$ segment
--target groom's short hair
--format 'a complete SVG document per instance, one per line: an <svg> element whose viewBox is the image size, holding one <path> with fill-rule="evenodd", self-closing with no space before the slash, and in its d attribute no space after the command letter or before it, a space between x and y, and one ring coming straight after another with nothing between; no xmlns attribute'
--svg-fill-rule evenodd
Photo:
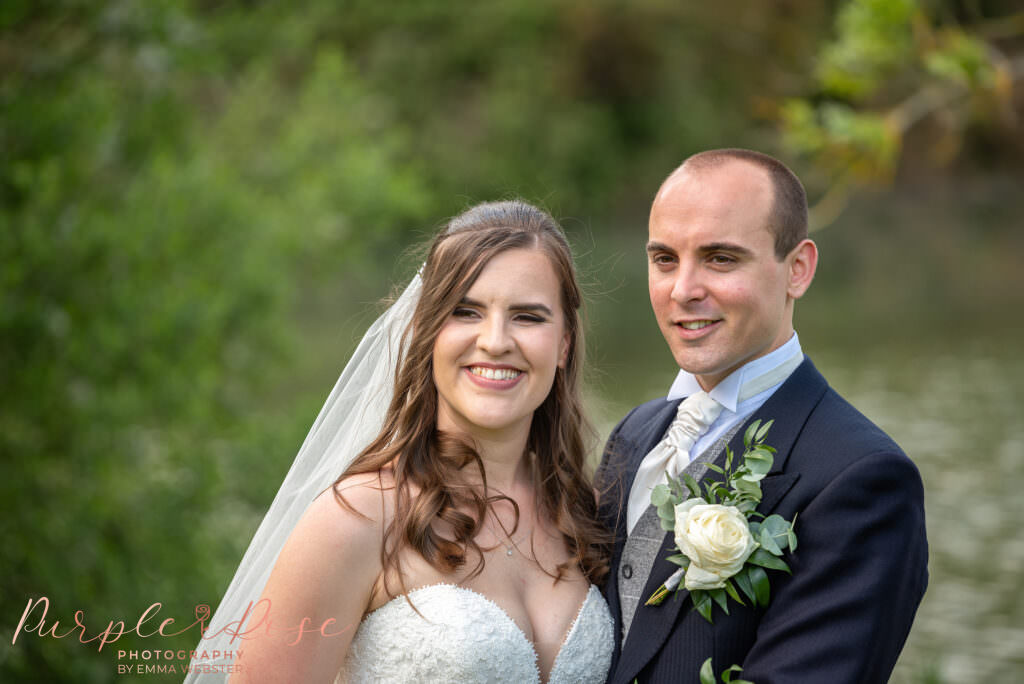
<svg viewBox="0 0 1024 684"><path fill-rule="evenodd" d="M741 148L725 148L701 152L688 157L670 178L683 171L700 171L715 168L733 160L746 161L766 171L771 179L773 190L773 204L767 219L767 227L774 237L774 252L780 261L798 244L808 236L808 207L805 189L795 174L780 161L766 154Z"/></svg>

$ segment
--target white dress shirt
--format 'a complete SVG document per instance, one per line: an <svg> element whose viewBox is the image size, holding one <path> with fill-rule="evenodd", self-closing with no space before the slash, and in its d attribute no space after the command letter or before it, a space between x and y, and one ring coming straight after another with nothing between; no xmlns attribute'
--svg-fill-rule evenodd
<svg viewBox="0 0 1024 684"><path fill-rule="evenodd" d="M721 413L705 434L697 440L690 452L691 461L703 452L736 425L744 421L767 401L782 384L786 378L765 390L741 402L738 401L740 390L746 379L759 376L780 365L796 355L803 356L798 337L795 331L790 339L780 347L766 355L750 361L732 373L707 393L724 407ZM680 370L667 395L667 400L681 399L702 389L693 374Z"/></svg>

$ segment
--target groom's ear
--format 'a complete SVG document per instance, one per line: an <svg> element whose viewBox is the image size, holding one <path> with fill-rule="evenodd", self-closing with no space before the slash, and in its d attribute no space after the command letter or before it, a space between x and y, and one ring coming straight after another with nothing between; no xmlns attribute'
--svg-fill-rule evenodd
<svg viewBox="0 0 1024 684"><path fill-rule="evenodd" d="M817 246L811 239L803 239L790 253L786 258L788 265L788 276L787 295L793 299L799 299L809 287L815 274L818 257Z"/></svg>

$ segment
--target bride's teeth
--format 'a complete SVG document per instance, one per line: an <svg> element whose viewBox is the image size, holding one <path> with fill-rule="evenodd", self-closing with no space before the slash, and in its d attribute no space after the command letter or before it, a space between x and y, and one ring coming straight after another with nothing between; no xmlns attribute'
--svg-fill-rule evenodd
<svg viewBox="0 0 1024 684"><path fill-rule="evenodd" d="M516 377L522 372L517 370L504 368L498 369L479 367L471 367L470 371L475 375L494 380L508 380Z"/></svg>
<svg viewBox="0 0 1024 684"><path fill-rule="evenodd" d="M683 328L691 330L697 330L709 325L713 322L709 320L701 320L703 321L682 322L681 325Z"/></svg>

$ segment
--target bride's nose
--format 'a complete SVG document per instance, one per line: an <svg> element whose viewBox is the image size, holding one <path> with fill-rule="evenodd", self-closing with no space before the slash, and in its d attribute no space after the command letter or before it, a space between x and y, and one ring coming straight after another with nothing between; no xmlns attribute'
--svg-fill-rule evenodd
<svg viewBox="0 0 1024 684"><path fill-rule="evenodd" d="M510 333L508 322L504 316L493 314L485 317L481 323L477 339L478 348L493 356L499 356L510 351L514 348L514 341Z"/></svg>

